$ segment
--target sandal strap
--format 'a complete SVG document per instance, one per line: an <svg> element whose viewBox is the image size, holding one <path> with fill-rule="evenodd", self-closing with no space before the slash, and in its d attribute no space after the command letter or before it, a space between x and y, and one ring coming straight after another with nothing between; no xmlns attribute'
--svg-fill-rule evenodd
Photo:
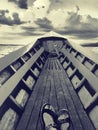
<svg viewBox="0 0 98 130"><path fill-rule="evenodd" d="M55 112L50 110L51 109L45 109L44 108L43 113L47 113L51 115L52 116L54 121L57 120L58 117Z"/></svg>
<svg viewBox="0 0 98 130"><path fill-rule="evenodd" d="M70 118L69 117L65 119L58 120L58 124L69 123L70 123Z"/></svg>
<svg viewBox="0 0 98 130"><path fill-rule="evenodd" d="M48 125L45 129L45 130L49 130L51 128L57 128L57 125L55 124L52 124Z"/></svg>

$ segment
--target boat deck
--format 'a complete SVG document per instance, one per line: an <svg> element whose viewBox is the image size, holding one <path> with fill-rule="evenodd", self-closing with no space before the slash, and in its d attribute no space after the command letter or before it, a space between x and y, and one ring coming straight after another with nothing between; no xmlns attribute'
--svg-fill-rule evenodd
<svg viewBox="0 0 98 130"><path fill-rule="evenodd" d="M58 111L62 108L64 108L68 109L70 116L72 123L71 121L71 126L69 130L94 130L93 124L91 122L83 107L82 103L80 102L79 98L74 89L68 77L58 59L54 58L48 58L41 73L39 77L32 93L28 101L23 114L16 129L17 130L43 130L43 127L41 123L41 119L40 112L41 108L44 103L50 103L54 107L56 111Z"/></svg>

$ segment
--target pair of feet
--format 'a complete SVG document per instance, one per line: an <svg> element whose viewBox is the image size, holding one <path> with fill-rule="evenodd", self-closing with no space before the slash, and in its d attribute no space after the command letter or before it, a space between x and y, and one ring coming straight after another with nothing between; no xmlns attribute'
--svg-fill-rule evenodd
<svg viewBox="0 0 98 130"><path fill-rule="evenodd" d="M58 113L57 115L53 107L49 104L44 104L41 110L41 116L42 114L41 118L42 116L42 122L44 127L43 130L68 130L68 129L70 125L70 119L69 115L68 110L64 109L61 109Z"/></svg>

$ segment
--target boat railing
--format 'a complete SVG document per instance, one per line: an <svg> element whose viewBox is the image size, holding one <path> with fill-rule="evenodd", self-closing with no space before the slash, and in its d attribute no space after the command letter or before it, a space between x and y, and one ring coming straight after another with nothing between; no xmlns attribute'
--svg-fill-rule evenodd
<svg viewBox="0 0 98 130"><path fill-rule="evenodd" d="M28 45L14 52L13 52L1 59L0 60L0 129L7 130L5 129L9 129L14 130L25 108L27 102L31 94L34 89L34 86L38 78L46 60L47 59L46 54L46 53L43 47L40 46L40 47L29 45ZM5 124L7 125L4 125Z"/></svg>
<svg viewBox="0 0 98 130"><path fill-rule="evenodd" d="M72 47L71 44L66 43L63 47L60 53L60 54L59 58L61 63L67 74L72 84L82 103L85 110L88 114L94 125L97 126L96 121L97 118L96 113L98 110L98 63L97 59L96 54L91 55L92 51L89 55L89 52L82 47L76 47L74 49L74 44ZM92 58L93 57L95 58Z"/></svg>

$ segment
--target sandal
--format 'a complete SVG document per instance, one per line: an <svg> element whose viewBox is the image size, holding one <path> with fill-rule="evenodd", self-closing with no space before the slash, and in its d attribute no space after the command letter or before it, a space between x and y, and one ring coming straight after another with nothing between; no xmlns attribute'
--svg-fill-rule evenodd
<svg viewBox="0 0 98 130"><path fill-rule="evenodd" d="M60 129L61 130L68 130L70 125L70 118L69 113L67 109L61 109L58 114L58 123L57 123Z"/></svg>
<svg viewBox="0 0 98 130"><path fill-rule="evenodd" d="M51 105L46 103L46 104L43 105L41 111L41 115L42 119L41 117L42 121L41 119L42 123L43 127L44 127L43 130L49 130L52 126L52 128L57 128L56 122L58 117L57 114L56 114L54 109ZM56 129L56 130L57 130L58 129Z"/></svg>

